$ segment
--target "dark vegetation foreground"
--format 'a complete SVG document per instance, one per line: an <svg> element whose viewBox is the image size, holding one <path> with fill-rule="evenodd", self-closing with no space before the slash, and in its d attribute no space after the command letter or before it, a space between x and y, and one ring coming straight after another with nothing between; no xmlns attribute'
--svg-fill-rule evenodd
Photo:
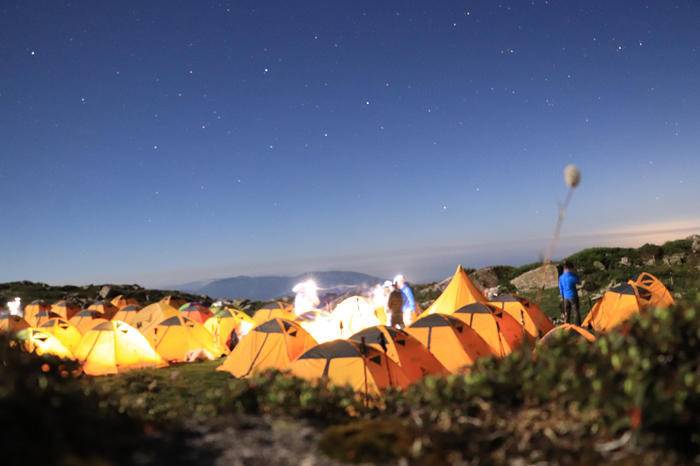
<svg viewBox="0 0 700 466"><path fill-rule="evenodd" d="M278 373L267 373L249 380L237 380L214 370L218 361L99 378L73 377L70 365L21 353L2 342L0 374L0 448L4 464L329 464L344 462L432 464L584 464L649 465L694 463L700 450L700 315L696 300L669 310L660 310L634 320L626 331L601 335L593 345L564 337L544 347L524 348L501 360L481 359L469 375L426 379L403 392L391 392L381 399L361 400L347 389L306 382Z"/></svg>

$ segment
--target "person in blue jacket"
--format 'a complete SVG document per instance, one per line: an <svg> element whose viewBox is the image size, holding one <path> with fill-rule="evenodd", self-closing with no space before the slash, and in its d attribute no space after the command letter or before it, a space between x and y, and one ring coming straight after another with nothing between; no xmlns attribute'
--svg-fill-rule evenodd
<svg viewBox="0 0 700 466"><path fill-rule="evenodd" d="M564 311L562 316L565 323L570 323L570 320L575 319L574 323L581 326L581 320L579 300L577 285L580 284L580 280L575 271L574 265L569 261L565 261L563 272L559 278L559 286L560 294L563 300Z"/></svg>
<svg viewBox="0 0 700 466"><path fill-rule="evenodd" d="M395 287L400 290L403 296L403 308L402 306L404 321L405 325L411 325L413 318L413 314L416 308L415 299L412 290L406 281L404 275L397 275L394 280Z"/></svg>

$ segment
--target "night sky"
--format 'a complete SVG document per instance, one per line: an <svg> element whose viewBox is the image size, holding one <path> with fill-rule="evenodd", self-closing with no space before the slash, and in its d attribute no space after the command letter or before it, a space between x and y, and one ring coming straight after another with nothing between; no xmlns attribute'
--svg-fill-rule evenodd
<svg viewBox="0 0 700 466"><path fill-rule="evenodd" d="M389 276L402 271L415 281L442 278L460 261L469 266L536 261L556 221L557 204L567 193L560 173L568 162L580 165L584 177L566 218L563 235L583 241L563 240L561 253L587 243L643 242L640 232L666 230L683 237L700 224L700 3L695 1L438 1L268 1L220 2L190 1L80 2L4 0L0 10L0 281L27 279L56 283L123 282L161 285L236 274L291 273L323 269L348 269Z"/></svg>

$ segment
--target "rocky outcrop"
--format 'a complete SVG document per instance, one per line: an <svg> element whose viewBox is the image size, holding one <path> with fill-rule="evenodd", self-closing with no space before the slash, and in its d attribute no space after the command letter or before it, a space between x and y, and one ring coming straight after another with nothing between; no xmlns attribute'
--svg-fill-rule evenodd
<svg viewBox="0 0 700 466"><path fill-rule="evenodd" d="M695 254L699 254L700 252L700 235L693 235L688 238L688 239L692 241L691 248L692 253Z"/></svg>
<svg viewBox="0 0 700 466"><path fill-rule="evenodd" d="M499 283L499 278L494 267L486 267L477 270L471 273L470 277L482 290L496 287Z"/></svg>
<svg viewBox="0 0 700 466"><path fill-rule="evenodd" d="M685 262L685 254L681 253L677 253L667 256L666 255L663 259L664 264L671 266L675 265L679 265Z"/></svg>
<svg viewBox="0 0 700 466"><path fill-rule="evenodd" d="M530 271L526 272L519 276L511 280L511 284L516 287L520 291L526 291L540 289L558 288L558 274L556 266L552 264L544 265Z"/></svg>
<svg viewBox="0 0 700 466"><path fill-rule="evenodd" d="M592 264L595 269L602 271L606 270L606 267L602 262L598 261L594 261L593 264Z"/></svg>

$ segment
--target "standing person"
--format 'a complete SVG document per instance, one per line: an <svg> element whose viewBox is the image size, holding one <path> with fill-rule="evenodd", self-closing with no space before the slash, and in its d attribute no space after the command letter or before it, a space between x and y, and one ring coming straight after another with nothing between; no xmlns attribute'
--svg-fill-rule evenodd
<svg viewBox="0 0 700 466"><path fill-rule="evenodd" d="M396 328L404 328L405 326L403 314L404 299L403 294L399 289L394 286L391 286L387 304L390 317L390 325Z"/></svg>
<svg viewBox="0 0 700 466"><path fill-rule="evenodd" d="M409 324L412 322L414 313L416 309L416 305L414 296L412 290L406 281L404 275L397 275L394 280L395 287L401 291L403 299L403 306L402 310L403 314L403 321Z"/></svg>
<svg viewBox="0 0 700 466"><path fill-rule="evenodd" d="M563 272L559 278L559 284L560 294L563 300L563 308L564 306L563 319L566 324L575 319L574 323L581 326L581 318L578 291L576 286L580 283L580 278L576 275L574 265L569 261L565 261Z"/></svg>

